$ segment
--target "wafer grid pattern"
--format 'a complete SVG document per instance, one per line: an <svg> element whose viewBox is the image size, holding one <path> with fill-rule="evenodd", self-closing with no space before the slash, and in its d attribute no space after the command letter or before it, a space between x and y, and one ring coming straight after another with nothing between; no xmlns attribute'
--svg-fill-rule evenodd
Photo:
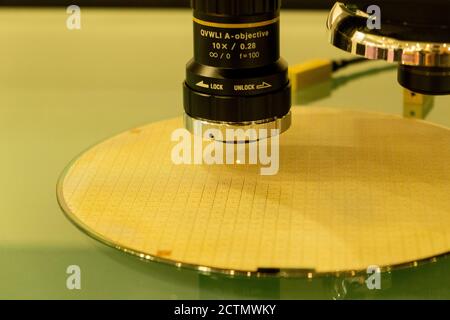
<svg viewBox="0 0 450 320"><path fill-rule="evenodd" d="M391 266L450 252L450 131L421 121L407 120L394 116L315 108L294 108L292 128L280 138L280 170L276 176L260 176L259 165L175 165L171 160L171 151L175 144L170 138L172 131L183 126L180 118L155 123L123 133L90 149L71 165L61 183L60 200L72 218L107 241L143 254L190 264L230 270L255 271L259 268L313 269L319 273L365 269L370 265Z"/></svg>

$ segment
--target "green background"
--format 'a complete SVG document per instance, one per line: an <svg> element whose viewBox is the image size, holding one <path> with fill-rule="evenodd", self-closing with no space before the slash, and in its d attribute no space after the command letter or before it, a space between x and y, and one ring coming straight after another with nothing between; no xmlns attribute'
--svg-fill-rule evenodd
<svg viewBox="0 0 450 320"><path fill-rule="evenodd" d="M2 147L0 191L0 298L63 298L150 298L179 299L216 298L450 298L450 258L443 258L434 263L383 275L383 290L372 291L348 278L323 277L316 279L244 279L209 276L152 263L145 263L95 242L76 229L63 215L57 204L55 193L57 179L67 164L86 148L112 135L133 127L182 114L182 84L186 62L192 55L192 24L189 10L169 10L81 9L82 29L70 31L66 27L67 14L64 8L44 9L22 9L0 8L0 143ZM282 14L282 54L292 64L315 58L349 57L329 44L325 27L327 12L309 12L287 11ZM402 113L402 89L396 84L396 71L392 70L346 83L329 97L311 105L397 113ZM438 98L428 120L450 126L450 96ZM82 289L71 291L66 288L66 268L70 265L80 265L82 273ZM369 65L362 65L340 72L342 77L366 69ZM371 67L385 67L385 62L374 62Z"/></svg>

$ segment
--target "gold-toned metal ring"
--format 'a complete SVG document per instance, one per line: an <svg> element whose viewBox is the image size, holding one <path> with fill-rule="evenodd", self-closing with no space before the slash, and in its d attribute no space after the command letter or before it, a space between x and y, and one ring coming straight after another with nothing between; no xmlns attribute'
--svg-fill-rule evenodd
<svg viewBox="0 0 450 320"><path fill-rule="evenodd" d="M279 17L269 20L259 22L249 23L219 23L206 21L193 17L193 21L198 24L209 27L222 28L236 29L251 28L255 28L262 27L273 24L277 22L279 22L280 18Z"/></svg>

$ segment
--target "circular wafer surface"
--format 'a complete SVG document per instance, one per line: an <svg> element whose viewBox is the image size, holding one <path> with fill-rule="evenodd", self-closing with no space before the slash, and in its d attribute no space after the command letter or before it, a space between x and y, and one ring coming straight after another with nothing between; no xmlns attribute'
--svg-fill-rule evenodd
<svg viewBox="0 0 450 320"><path fill-rule="evenodd" d="M172 160L172 150L179 142L171 140L172 133L183 125L181 118L158 122L122 133L86 151L68 167L58 184L58 199L67 216L86 233L107 244L147 259L215 271L252 273L271 269L304 270L321 273L363 270L372 265L383 267L400 265L445 254L450 252L450 130L423 121L409 120L390 115L316 108L294 108L292 128L280 137L279 169L277 175L261 176L261 165L244 164L224 165L190 164L175 165Z"/></svg>

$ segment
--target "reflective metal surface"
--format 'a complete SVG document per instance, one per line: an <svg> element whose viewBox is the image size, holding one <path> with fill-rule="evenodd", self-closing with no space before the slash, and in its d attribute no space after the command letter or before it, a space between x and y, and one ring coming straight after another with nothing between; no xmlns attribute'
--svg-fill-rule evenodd
<svg viewBox="0 0 450 320"><path fill-rule="evenodd" d="M399 40L399 38L384 36L377 30L371 30L367 28L367 20L369 17L368 13L355 9L351 9L343 4L338 2L334 6L329 15L327 23L327 27L330 33L330 42L335 46L350 53L372 59L384 60L390 62L397 62L404 65L415 66L438 67L450 67L450 43L442 43L420 42ZM397 34L401 35L402 30L396 30ZM390 28L387 25L382 28Z"/></svg>
<svg viewBox="0 0 450 320"><path fill-rule="evenodd" d="M290 128L292 119L291 113L290 111L287 115L279 119L271 119L259 121L239 123L223 122L213 122L209 120L199 119L194 118L184 113L184 120L185 128L193 134L201 134L206 132L209 130L215 131L215 130L219 131L222 138L225 137L225 139L218 139L211 134L209 136L210 139L224 142L241 142L258 140L261 137L257 135L259 130L266 130L266 134L265 137L270 137L274 134L280 134L286 131ZM242 135L239 135L237 131L235 131L236 134L232 138L227 140L227 130L231 130L243 130ZM253 129L257 136L253 137L245 136L245 131Z"/></svg>

